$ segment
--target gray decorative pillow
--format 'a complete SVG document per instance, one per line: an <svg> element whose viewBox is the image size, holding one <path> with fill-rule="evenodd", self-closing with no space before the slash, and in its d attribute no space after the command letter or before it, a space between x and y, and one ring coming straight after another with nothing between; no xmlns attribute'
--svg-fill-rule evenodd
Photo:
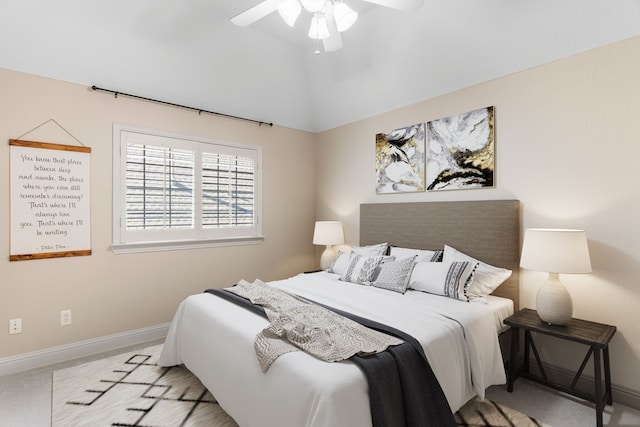
<svg viewBox="0 0 640 427"><path fill-rule="evenodd" d="M405 293L410 279L412 270L415 264L416 255L412 257L404 258L397 260L384 262L380 265L378 274L372 283L372 286L376 287L401 293Z"/></svg>
<svg viewBox="0 0 640 427"><path fill-rule="evenodd" d="M370 285L376 271L376 269L381 262L383 258L382 256L376 256L368 257L355 253L351 253L349 260L349 264L344 274L340 278L340 280L359 284Z"/></svg>
<svg viewBox="0 0 640 427"><path fill-rule="evenodd" d="M359 247L353 247L350 252L339 251L335 260L327 271L330 273L334 273L344 275L348 267L351 254L354 253L367 257L378 256L384 256L388 247L388 243L381 243L381 244Z"/></svg>
<svg viewBox="0 0 640 427"><path fill-rule="evenodd" d="M434 262L441 262L443 261L443 257L444 251L442 250L435 250L432 259L429 261Z"/></svg>

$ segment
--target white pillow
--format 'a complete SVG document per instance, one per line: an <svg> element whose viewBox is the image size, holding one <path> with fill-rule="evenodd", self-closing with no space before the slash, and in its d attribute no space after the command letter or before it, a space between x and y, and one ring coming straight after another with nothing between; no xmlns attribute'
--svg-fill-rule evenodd
<svg viewBox="0 0 640 427"><path fill-rule="evenodd" d="M405 294L414 264L415 256L397 260L391 259L382 262L378 268L377 274L372 282L372 286Z"/></svg>
<svg viewBox="0 0 640 427"><path fill-rule="evenodd" d="M391 246L390 251L390 255L394 256L398 259L412 257L416 257L416 262L421 262L425 261L436 262L441 261L443 251L439 250L428 250L414 249Z"/></svg>
<svg viewBox="0 0 640 427"><path fill-rule="evenodd" d="M346 270L340 278L340 280L359 284L370 285L378 266L381 262L383 258L382 256L367 257L352 252L349 258L349 264Z"/></svg>
<svg viewBox="0 0 640 427"><path fill-rule="evenodd" d="M476 259L461 252L452 247L445 245L444 250L443 261L468 261L478 263L473 280L468 291L468 296L473 299L485 297L493 292L499 286L511 276L512 272L511 270L493 266Z"/></svg>
<svg viewBox="0 0 640 427"><path fill-rule="evenodd" d="M339 251L335 261L332 264L327 271L330 273L334 273L342 275L346 270L349 264L350 253Z"/></svg>
<svg viewBox="0 0 640 427"><path fill-rule="evenodd" d="M353 247L351 251L364 256L381 256L386 254L388 246L388 243L382 243L380 244L373 245L358 247Z"/></svg>
<svg viewBox="0 0 640 427"><path fill-rule="evenodd" d="M467 292L467 288L472 280L477 263L466 261L445 261L441 262L420 262L415 264L411 276L409 283L409 288L425 292L465 301L468 301Z"/></svg>

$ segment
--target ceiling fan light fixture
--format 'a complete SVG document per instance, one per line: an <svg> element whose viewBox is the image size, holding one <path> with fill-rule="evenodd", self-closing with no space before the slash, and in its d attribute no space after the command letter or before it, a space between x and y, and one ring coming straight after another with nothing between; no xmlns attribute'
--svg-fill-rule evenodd
<svg viewBox="0 0 640 427"><path fill-rule="evenodd" d="M277 8L280 15L285 22L292 28L301 12L302 8L298 0L286 0L278 4Z"/></svg>
<svg viewBox="0 0 640 427"><path fill-rule="evenodd" d="M308 11L312 13L314 13L318 12L323 9L326 0L300 0L302 4L303 7Z"/></svg>
<svg viewBox="0 0 640 427"><path fill-rule="evenodd" d="M333 13L336 24L337 29L339 32L343 32L350 28L356 21L358 17L358 13L351 9L348 5L341 1L334 5L333 9Z"/></svg>
<svg viewBox="0 0 640 427"><path fill-rule="evenodd" d="M323 14L319 13L315 13L312 19L311 24L308 35L309 38L320 40L323 39L328 38L330 35L326 18Z"/></svg>

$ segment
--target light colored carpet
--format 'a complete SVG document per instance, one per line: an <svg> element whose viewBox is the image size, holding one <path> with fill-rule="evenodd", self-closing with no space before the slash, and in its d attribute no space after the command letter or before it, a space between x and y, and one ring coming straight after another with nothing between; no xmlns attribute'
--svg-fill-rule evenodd
<svg viewBox="0 0 640 427"><path fill-rule="evenodd" d="M117 426L121 427L136 426L175 427L179 426L236 427L237 425L217 403L215 399L187 369L180 367L163 368L156 365L162 346L158 345L122 354L53 372L52 427L83 426ZM488 400L472 400L455 415L459 426L490 426L494 427L511 426L523 427L543 425L523 414Z"/></svg>

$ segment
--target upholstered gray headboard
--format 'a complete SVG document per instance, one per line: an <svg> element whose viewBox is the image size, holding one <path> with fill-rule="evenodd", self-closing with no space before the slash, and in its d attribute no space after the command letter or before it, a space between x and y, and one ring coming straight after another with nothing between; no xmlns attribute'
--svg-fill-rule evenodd
<svg viewBox="0 0 640 427"><path fill-rule="evenodd" d="M516 311L519 307L520 208L518 200L491 200L486 201L429 202L362 204L360 208L360 245L367 245L385 242L397 246L420 249L438 249L447 244L473 257L492 265L512 269L513 275L493 293L513 300Z"/></svg>

